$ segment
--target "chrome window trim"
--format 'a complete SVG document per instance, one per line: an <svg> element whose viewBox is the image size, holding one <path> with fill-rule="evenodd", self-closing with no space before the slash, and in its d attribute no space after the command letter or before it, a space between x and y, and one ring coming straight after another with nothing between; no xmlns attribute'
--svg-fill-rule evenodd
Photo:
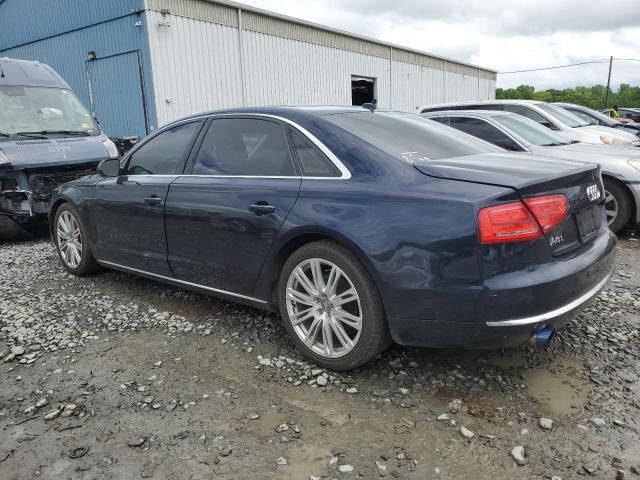
<svg viewBox="0 0 640 480"><path fill-rule="evenodd" d="M535 324L553 319L563 315L579 307L590 300L604 288L614 274L612 269L600 282L587 292L571 302L554 310L546 312L542 314L534 316L517 319L500 321L489 321L485 324L490 327L521 326Z"/></svg>
<svg viewBox="0 0 640 480"><path fill-rule="evenodd" d="M167 130L185 123L202 120L213 119L221 117L262 117L277 120L285 123L295 128L309 140L327 156L331 162L340 172L341 176L331 177L291 176L264 176L242 175L196 175L186 174L164 175L127 175L131 177L170 177L174 176L185 177L240 178L283 179L331 180L347 180L351 178L351 173L340 159L314 135L294 121L275 115L259 113L241 112L243 113L234 113L206 114L181 120L167 125L158 130L141 142L125 155L121 163L128 162L129 157L153 138Z"/></svg>
<svg viewBox="0 0 640 480"><path fill-rule="evenodd" d="M190 286L199 288L216 293L227 295L266 305L270 304L263 300L248 296L224 290L206 286L199 284L165 276L134 268L111 262L100 260L96 260L100 265L112 267L130 272L178 283L182 285Z"/></svg>

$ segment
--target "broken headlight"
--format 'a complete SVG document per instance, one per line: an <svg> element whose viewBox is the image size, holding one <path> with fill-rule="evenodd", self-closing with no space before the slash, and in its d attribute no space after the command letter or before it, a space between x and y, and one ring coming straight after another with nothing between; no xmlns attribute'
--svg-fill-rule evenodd
<svg viewBox="0 0 640 480"><path fill-rule="evenodd" d="M109 158L118 158L119 156L119 152L114 142L109 139L106 139L102 141L102 142L105 147L106 148L109 155Z"/></svg>

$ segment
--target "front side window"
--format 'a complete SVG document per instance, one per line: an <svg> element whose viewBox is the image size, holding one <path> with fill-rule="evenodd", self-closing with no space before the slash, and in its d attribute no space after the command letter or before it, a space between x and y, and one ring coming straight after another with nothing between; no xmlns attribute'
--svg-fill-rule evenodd
<svg viewBox="0 0 640 480"><path fill-rule="evenodd" d="M0 85L0 132L10 135L32 132L54 132L65 131L80 132L89 135L99 135L99 129L93 119L71 90L59 88L18 86L12 85Z"/></svg>
<svg viewBox="0 0 640 480"><path fill-rule="evenodd" d="M493 120L500 124L512 133L514 133L531 144L536 145L543 146L562 145L570 143L563 137L536 122L522 116L513 114L496 116Z"/></svg>
<svg viewBox="0 0 640 480"><path fill-rule="evenodd" d="M558 127L554 124L551 121L541 114L528 106L515 104L504 104L503 106L505 111L515 113L524 116L533 120L546 127L551 129L558 130Z"/></svg>
<svg viewBox="0 0 640 480"><path fill-rule="evenodd" d="M606 115L600 112L584 107L581 109L566 107L564 108L574 114L576 114L588 121L592 121L598 123L602 125L611 126L615 126L617 122L616 122Z"/></svg>
<svg viewBox="0 0 640 480"><path fill-rule="evenodd" d="M546 103L542 103L538 105L541 109L557 118L559 121L572 128L586 126L590 124L568 111L559 106Z"/></svg>
<svg viewBox="0 0 640 480"><path fill-rule="evenodd" d="M162 132L144 144L131 155L126 170L127 175L168 175L179 173L178 168L182 166L189 149L195 137L201 128L202 122L197 121L176 126Z"/></svg>
<svg viewBox="0 0 640 480"><path fill-rule="evenodd" d="M291 160L285 131L282 125L272 121L257 119L235 118L213 120L196 158L192 174L199 175L260 176L295 176Z"/></svg>
<svg viewBox="0 0 640 480"><path fill-rule="evenodd" d="M462 131L505 149L513 151L522 151L522 149L518 144L497 128L484 120L476 118L464 117L450 117L450 125L455 128Z"/></svg>
<svg viewBox="0 0 640 480"><path fill-rule="evenodd" d="M300 162L302 170L304 176L315 177L337 177L341 174L328 158L321 152L319 148L315 145L305 136L296 130L291 129L292 137L297 156Z"/></svg>

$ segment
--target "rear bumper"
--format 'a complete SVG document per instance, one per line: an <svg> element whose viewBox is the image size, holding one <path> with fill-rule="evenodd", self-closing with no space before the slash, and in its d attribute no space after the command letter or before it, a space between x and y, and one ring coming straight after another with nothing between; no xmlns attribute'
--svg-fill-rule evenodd
<svg viewBox="0 0 640 480"><path fill-rule="evenodd" d="M462 313L468 310L467 301L476 301L476 314L472 320L464 315L433 319L415 319L389 318L389 326L394 340L399 344L435 348L497 349L512 347L525 343L536 332L546 327L559 328L565 324L590 303L607 284L613 274L615 238L607 229L594 243L588 252L569 261L575 268L570 274L566 264L560 276L547 275L544 282L538 283L539 275L527 274L517 282L501 282L502 290L485 289L480 297L476 294L468 298L461 295L457 303ZM531 282L527 288L524 284L527 280Z"/></svg>

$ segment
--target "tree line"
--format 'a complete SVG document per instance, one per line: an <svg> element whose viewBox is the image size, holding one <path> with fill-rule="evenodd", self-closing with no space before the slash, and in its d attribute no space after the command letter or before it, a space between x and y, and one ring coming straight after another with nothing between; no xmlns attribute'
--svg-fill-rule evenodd
<svg viewBox="0 0 640 480"><path fill-rule="evenodd" d="M496 99L523 99L538 100L548 102L564 102L578 104L598 110L605 108L606 85L595 85L591 87L581 86L559 90L557 89L551 89L536 91L534 86L528 85L521 85L517 87L505 89L501 88L496 88ZM611 107L614 105L621 107L636 108L640 107L640 86L632 86L628 84L621 84L617 91L609 89L608 106Z"/></svg>

